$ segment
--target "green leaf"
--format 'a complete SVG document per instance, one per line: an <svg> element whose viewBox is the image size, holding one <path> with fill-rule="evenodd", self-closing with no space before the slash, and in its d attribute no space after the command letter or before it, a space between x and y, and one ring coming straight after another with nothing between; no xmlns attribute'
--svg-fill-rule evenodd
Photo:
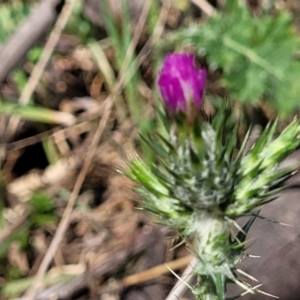
<svg viewBox="0 0 300 300"><path fill-rule="evenodd" d="M33 195L31 199L29 201L33 206L34 207L36 212L43 213L51 212L54 208L53 200L51 199L45 194L41 192Z"/></svg>
<svg viewBox="0 0 300 300"><path fill-rule="evenodd" d="M9 248L13 241L18 241L22 247L26 246L28 243L29 232L28 230L29 226L29 222L25 222L22 226L9 237L2 243L0 245L0 258L1 258L5 257Z"/></svg>
<svg viewBox="0 0 300 300"><path fill-rule="evenodd" d="M300 49L300 40L292 26L292 20L289 14L283 11L279 12L276 16L264 15L260 17L253 17L245 5L238 5L238 1L230 1L227 12L213 16L204 24L191 26L178 33L174 34L173 41L192 45L197 48L199 55L206 56L211 69L220 68L222 72L221 84L229 89L232 98L239 101L256 103L263 98L267 100L273 108L277 109L280 114L287 115L299 107L300 86L297 81L300 76L300 62L296 60L294 55Z"/></svg>
<svg viewBox="0 0 300 300"><path fill-rule="evenodd" d="M57 217L52 215L46 214L35 214L31 216L31 219L32 223L38 227L40 227L46 224L53 223L55 223L57 221Z"/></svg>
<svg viewBox="0 0 300 300"><path fill-rule="evenodd" d="M27 1L6 1L9 3L1 3L0 10L0 44L3 44L8 37L22 21L26 18L30 11L31 7L31 5L27 3L29 2Z"/></svg>

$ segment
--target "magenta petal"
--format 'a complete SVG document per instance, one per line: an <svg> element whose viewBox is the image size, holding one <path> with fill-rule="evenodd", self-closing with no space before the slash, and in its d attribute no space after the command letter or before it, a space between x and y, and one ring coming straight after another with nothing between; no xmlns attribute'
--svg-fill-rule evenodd
<svg viewBox="0 0 300 300"><path fill-rule="evenodd" d="M161 75L159 79L158 84L159 85L161 94L164 100L165 106L169 109L176 111L178 107L180 105L183 109L186 104L185 101L185 96L182 89L180 81L177 77L171 77L167 75Z"/></svg>
<svg viewBox="0 0 300 300"><path fill-rule="evenodd" d="M162 68L159 73L158 81L157 82L162 98L167 109L171 110L176 112L180 110L186 112L192 100L194 107L199 108L201 104L202 98L206 83L206 70L196 67L194 63L195 56L191 54L177 53L166 55Z"/></svg>
<svg viewBox="0 0 300 300"><path fill-rule="evenodd" d="M199 69L195 75L193 82L193 87L192 89L194 93L193 96L196 109L197 107L198 109L201 105L203 95L206 84L206 70L204 69L200 70Z"/></svg>

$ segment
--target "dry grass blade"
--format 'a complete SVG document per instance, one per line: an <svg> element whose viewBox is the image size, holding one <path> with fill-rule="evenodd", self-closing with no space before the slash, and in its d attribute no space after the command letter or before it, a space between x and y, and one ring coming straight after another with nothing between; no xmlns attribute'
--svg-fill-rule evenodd
<svg viewBox="0 0 300 300"><path fill-rule="evenodd" d="M94 57L98 67L102 75L103 75L109 91L112 91L115 84L116 79L115 78L114 71L109 62L101 46L97 44L93 44L89 46L89 47Z"/></svg>
<svg viewBox="0 0 300 300"><path fill-rule="evenodd" d="M173 270L181 269L190 263L192 259L192 256L188 256L169 262L168 263L168 268L165 264L157 266L137 274L132 275L127 277L122 280L122 286L125 287L129 287L129 286L138 284L143 283L156 278L162 275L170 273L169 272L169 267Z"/></svg>
<svg viewBox="0 0 300 300"><path fill-rule="evenodd" d="M98 43L96 45L95 43L89 46L89 47L93 55L97 65L100 71L104 78L109 92L112 92L116 83L116 79L114 73L114 71L109 62L102 48ZM126 118L126 106L124 100L121 96L115 98L116 106L116 113L119 123L122 123Z"/></svg>
<svg viewBox="0 0 300 300"><path fill-rule="evenodd" d="M183 282L189 284L193 278L192 274L191 274L197 262L197 259L193 257L190 261L189 265L188 265L183 274L180 281L179 279L165 300L176 300L180 299L181 296L183 296L187 289L188 288L186 284L183 284ZM170 268L173 270L172 266L169 264L168 263L169 268Z"/></svg>
<svg viewBox="0 0 300 300"><path fill-rule="evenodd" d="M103 253L94 257L91 265L84 265L87 267L84 272L72 279L49 287L38 293L36 298L39 300L58 299L73 299L74 293L88 286L90 282L104 275L108 275L115 274L120 267L129 260L149 247L151 247L152 239L160 232L157 228L152 230L134 230L130 243L126 243L119 247L114 248L110 251L106 251ZM26 300L30 300L26 296L19 299ZM47 277L51 276L52 271L48 272Z"/></svg>
<svg viewBox="0 0 300 300"><path fill-rule="evenodd" d="M31 288L28 292L28 299L32 300L36 298L37 291L42 282L44 275L56 252L63 238L64 234L68 227L71 214L76 200L86 176L92 160L95 154L97 147L110 116L115 97L120 93L125 80L130 80L130 75L126 77L126 68L128 67L125 59L125 66L122 65L120 74L124 74L116 85L110 96L109 95L105 101L105 106L103 115L94 135L88 152L82 168L78 176L61 221L59 225L52 241L36 275L34 282ZM126 54L126 58L129 58L133 55L135 46L138 40L143 28L137 27L131 46ZM151 1L148 0L145 5L138 24L140 25L144 25L146 20L145 20L149 10Z"/></svg>
<svg viewBox="0 0 300 300"><path fill-rule="evenodd" d="M213 16L216 12L213 6L205 0L192 0L192 2L200 8L206 15L210 17Z"/></svg>
<svg viewBox="0 0 300 300"><path fill-rule="evenodd" d="M35 90L38 83L52 54L54 49L65 26L72 12L72 10L77 0L68 0L65 4L50 35L48 40L44 48L39 61L35 66L27 83L19 99L19 103L22 105L27 105L32 95ZM12 117L7 127L12 134L15 132L18 126L20 119L16 117Z"/></svg>
<svg viewBox="0 0 300 300"><path fill-rule="evenodd" d="M35 299L35 295L38 288L49 265L52 260L55 253L59 245L63 238L65 232L68 226L71 214L76 200L85 178L99 142L108 120L110 116L113 100L111 97L108 97L105 103L105 111L103 116L98 126L91 143L90 151L88 152L82 168L78 176L68 202L61 221L58 227L54 237L46 254L37 273L35 280L29 293L29 299Z"/></svg>
<svg viewBox="0 0 300 300"><path fill-rule="evenodd" d="M68 202L61 221L58 227L53 239L36 275L36 277L28 295L30 299L35 299L36 292L40 285L43 279L44 275L58 248L63 238L65 232L68 227L71 214L76 200L86 176L88 170L97 148L97 145L99 142L108 120L110 116L113 100L111 97L108 97L106 101L106 105L104 114L98 126L93 138L89 152L88 152L82 168L78 176Z"/></svg>
<svg viewBox="0 0 300 300"><path fill-rule="evenodd" d="M57 143L58 143L63 135L64 140L65 139L71 136L76 132L77 134L81 134L85 133L89 131L93 128L92 124L88 122L82 122L84 123L77 124L73 126L67 127L69 128L57 129L57 128L46 131L27 138L22 139L18 141L10 143L6 145L6 151L9 152L9 151L21 149L40 142L45 138L48 137L53 137Z"/></svg>
<svg viewBox="0 0 300 300"><path fill-rule="evenodd" d="M74 6L77 0L67 0L60 14L54 27L44 48L39 61L34 68L28 81L19 99L19 103L23 105L27 104L33 93L41 77L57 43L63 30L64 29L71 14Z"/></svg>

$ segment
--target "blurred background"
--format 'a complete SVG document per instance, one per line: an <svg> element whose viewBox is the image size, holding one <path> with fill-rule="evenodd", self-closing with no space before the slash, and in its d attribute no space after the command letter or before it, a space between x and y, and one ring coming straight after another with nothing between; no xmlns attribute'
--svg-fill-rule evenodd
<svg viewBox="0 0 300 300"><path fill-rule="evenodd" d="M246 1L202 0L53 0L33 1L12 0L0 2L0 299L92 299L157 300L166 298L176 281L165 264L180 275L191 261L190 253L180 243L170 229L157 225L154 218L140 209L140 200L133 190L134 184L117 170L125 168L128 159L137 152L148 155L138 138L138 133L150 132L156 125L155 113L160 106L156 85L156 73L166 53L174 51L196 53L199 65L208 69L208 82L203 110L207 115L213 112L213 106L226 100L230 102L236 119L241 123L241 138L251 124L256 137L269 121L279 118L279 131L299 113L300 101L300 2L296 0L250 0ZM264 220L257 220L250 231L248 252L261 258L245 258L240 267L263 283L262 290L286 300L300 299L300 265L299 261L300 241L300 209L299 176L295 175L287 183L288 187L276 201L262 208L261 214L266 218L291 225L285 226ZM299 163L300 153L296 152L285 163ZM268 299L266 295L253 295L243 299ZM239 292L229 288L229 294L234 295ZM194 299L187 292L183 299Z"/></svg>

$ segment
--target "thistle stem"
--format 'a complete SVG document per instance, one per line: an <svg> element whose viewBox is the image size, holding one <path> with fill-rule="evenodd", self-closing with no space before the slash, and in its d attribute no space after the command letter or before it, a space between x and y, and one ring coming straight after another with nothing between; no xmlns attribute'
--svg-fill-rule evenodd
<svg viewBox="0 0 300 300"><path fill-rule="evenodd" d="M180 279L178 280L166 299L164 300L177 300L184 295L186 291L188 288L187 284L190 284L194 277L193 270L195 266L197 263L197 259L194 257L184 271Z"/></svg>
<svg viewBox="0 0 300 300"><path fill-rule="evenodd" d="M199 295L197 295L197 299L200 300L223 300L225 299L220 299L217 295L214 282L212 278L209 276L198 276L199 279L197 284L198 288L200 288L201 291Z"/></svg>

